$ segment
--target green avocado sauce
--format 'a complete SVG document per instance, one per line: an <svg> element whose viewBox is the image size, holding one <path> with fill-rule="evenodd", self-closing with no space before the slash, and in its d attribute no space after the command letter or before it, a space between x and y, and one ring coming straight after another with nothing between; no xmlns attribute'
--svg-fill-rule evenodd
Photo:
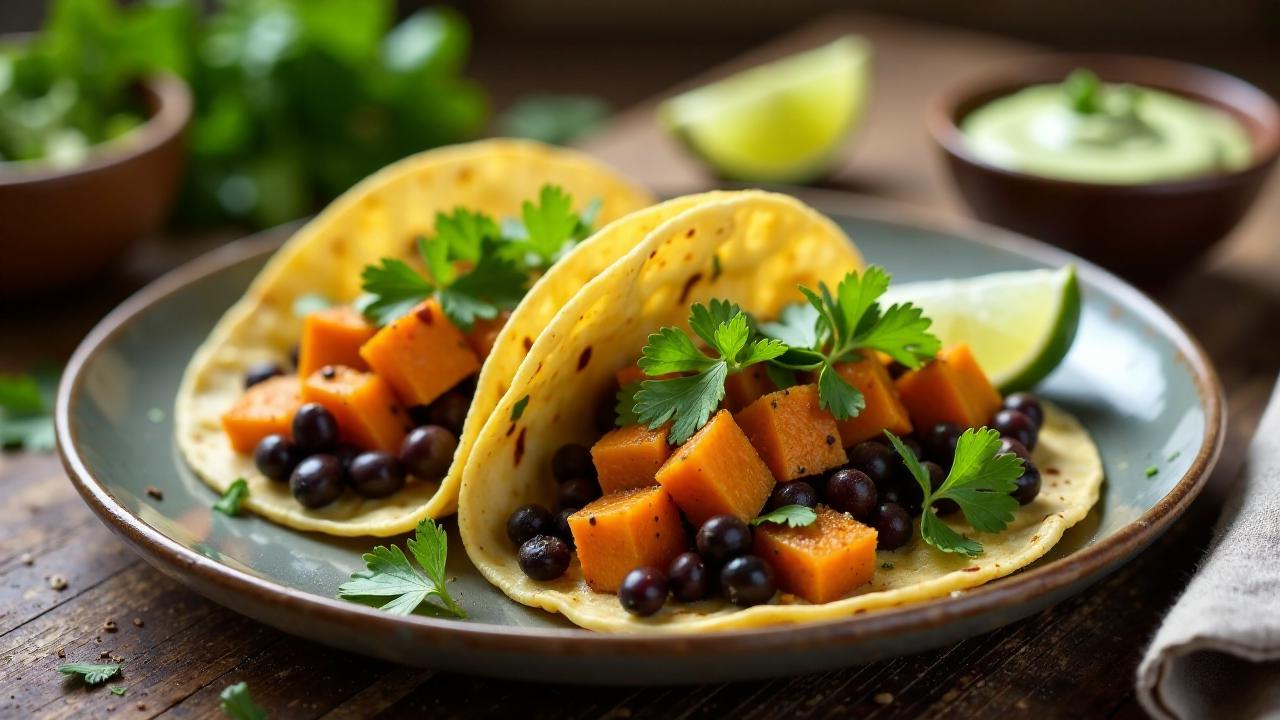
<svg viewBox="0 0 1280 720"><path fill-rule="evenodd" d="M1158 90L1127 85L1104 84L1089 70L1076 70L1061 84L1035 85L983 105L963 119L961 126L972 152L985 162L1002 168L1056 178L1097 183L1130 184L1188 179L1239 169L1251 163L1253 150L1246 130L1236 119L1217 109Z"/></svg>

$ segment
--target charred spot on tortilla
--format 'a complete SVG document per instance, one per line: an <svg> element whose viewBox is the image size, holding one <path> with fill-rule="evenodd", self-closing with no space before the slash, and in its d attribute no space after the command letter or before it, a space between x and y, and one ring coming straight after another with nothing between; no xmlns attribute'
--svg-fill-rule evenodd
<svg viewBox="0 0 1280 720"><path fill-rule="evenodd" d="M517 437L514 452L514 465L518 467L522 461L525 451L525 444L527 429L522 427Z"/></svg>
<svg viewBox="0 0 1280 720"><path fill-rule="evenodd" d="M533 340L529 336L525 336L522 340L523 347L526 354L532 349L533 344Z"/></svg>
<svg viewBox="0 0 1280 720"><path fill-rule="evenodd" d="M592 349L590 345L583 350L578 359L577 370L580 372L585 369L591 359L592 353Z"/></svg>
<svg viewBox="0 0 1280 720"><path fill-rule="evenodd" d="M703 277L703 273L699 272L690 276L683 286L678 301L680 304L684 304L687 300L693 288Z"/></svg>
<svg viewBox="0 0 1280 720"><path fill-rule="evenodd" d="M691 227L687 231L684 236L687 238L693 238L696 233L696 229Z"/></svg>

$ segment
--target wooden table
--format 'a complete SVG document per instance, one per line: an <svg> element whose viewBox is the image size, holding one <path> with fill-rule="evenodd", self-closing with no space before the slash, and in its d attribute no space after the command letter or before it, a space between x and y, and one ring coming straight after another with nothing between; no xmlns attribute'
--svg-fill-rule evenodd
<svg viewBox="0 0 1280 720"><path fill-rule="evenodd" d="M1280 184L1273 180L1262 202L1231 242L1190 276L1167 285L1156 295L1206 343L1226 382L1231 410L1228 446L1210 491L1161 541L1107 580L1068 602L1018 623L940 650L831 673L762 682L668 689L563 688L479 679L395 666L290 637L212 604L153 570L130 552L86 510L51 456L13 453L0 458L0 716L204 717L216 713L220 689L244 679L273 717L461 716L758 717L829 717L850 714L884 717L1122 717L1142 715L1132 693L1132 672L1159 619L1194 570L1211 535L1216 498L1234 472L1280 366L1279 268L1271 239L1280 235ZM926 140L920 112L939 89L978 64L1002 61L1029 49L1009 41L871 17L840 15L810 26L731 64L734 68L854 31L868 35L877 46L877 83L872 112L837 186L960 212ZM16 368L42 357L64 357L88 327L130 288L211 244L214 239L148 243L117 279L85 289L72 304L8 304L0 310L0 368ZM622 115L611 128L585 146L662 192L695 189L709 180L657 130L648 104ZM54 669L63 654L76 658L107 656L122 658L124 697L63 682ZM52 590L48 577L66 577L66 589Z"/></svg>

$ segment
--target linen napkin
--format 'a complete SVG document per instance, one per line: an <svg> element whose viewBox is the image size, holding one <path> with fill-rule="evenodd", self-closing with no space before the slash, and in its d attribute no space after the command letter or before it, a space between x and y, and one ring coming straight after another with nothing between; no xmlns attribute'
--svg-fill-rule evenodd
<svg viewBox="0 0 1280 720"><path fill-rule="evenodd" d="M1156 718L1280 718L1280 386L1273 393L1248 452L1242 475L1226 503L1209 552L1188 587L1163 622L1137 671L1137 694L1144 708Z"/></svg>

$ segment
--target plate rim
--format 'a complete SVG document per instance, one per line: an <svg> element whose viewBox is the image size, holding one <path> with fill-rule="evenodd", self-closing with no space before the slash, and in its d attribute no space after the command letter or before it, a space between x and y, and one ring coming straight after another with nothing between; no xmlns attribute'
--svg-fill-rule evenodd
<svg viewBox="0 0 1280 720"><path fill-rule="evenodd" d="M787 648L848 645L905 632L932 629L1042 597L1096 574L1100 577L1142 550L1184 512L1204 487L1224 445L1226 420L1224 391L1206 351L1183 324L1140 290L1096 265L1059 248L968 218L894 201L827 190L787 188L788 192L828 215L849 216L953 235L1045 264L1075 263L1080 279L1124 300L1147 322L1173 341L1179 360L1192 373L1206 424L1195 459L1173 487L1149 509L1104 539L1051 562L969 590L959 597L947 597L830 621L700 633L609 634L578 628L546 628L394 615L365 606L288 587L217 562L188 549L128 511L91 472L80 454L71 419L90 364L105 344L151 308L190 285L276 247L294 223L253 234L191 259L140 289L100 320L79 344L68 363L55 400L55 428L59 454L68 477L91 510L157 568L208 596L207 588L216 588L244 598L267 611L254 616L262 619L277 612L305 612L309 620L349 626L378 637L409 639L429 646L545 656L630 657L756 652Z"/></svg>

